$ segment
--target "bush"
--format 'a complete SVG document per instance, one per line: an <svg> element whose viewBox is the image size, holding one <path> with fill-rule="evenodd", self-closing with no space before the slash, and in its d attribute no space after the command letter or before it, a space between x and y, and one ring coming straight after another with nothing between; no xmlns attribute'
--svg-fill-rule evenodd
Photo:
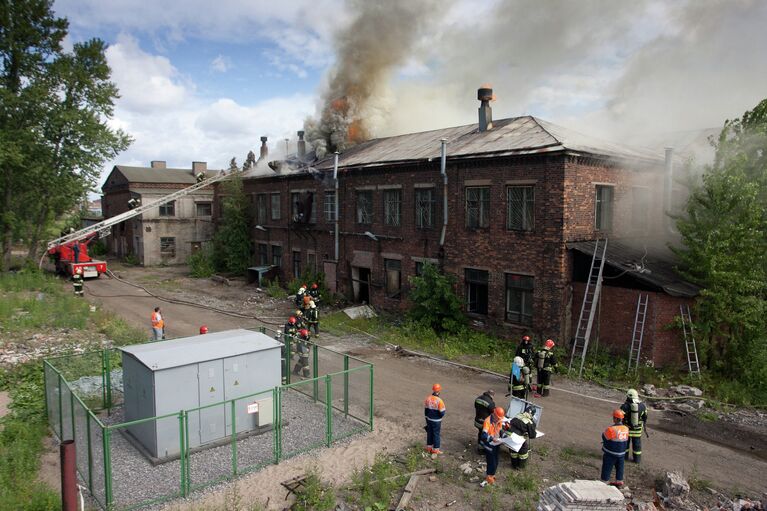
<svg viewBox="0 0 767 511"><path fill-rule="evenodd" d="M461 300L455 292L456 279L453 275L440 273L437 267L431 264L425 263L421 275L410 279L411 288L409 296L412 306L409 315L412 319L429 326L437 332L459 333L467 322L463 312L463 305Z"/></svg>
<svg viewBox="0 0 767 511"><path fill-rule="evenodd" d="M140 265L140 261L136 255L132 253L129 253L124 256L122 260L124 264L132 266L136 266Z"/></svg>
<svg viewBox="0 0 767 511"><path fill-rule="evenodd" d="M206 246L191 255L188 259L187 263L190 270L190 276L194 278L210 278L215 272L212 254L212 250Z"/></svg>
<svg viewBox="0 0 767 511"><path fill-rule="evenodd" d="M320 291L320 296L321 300L325 301L331 298L331 294L326 285L324 272L312 271L309 269L305 269L300 278L295 278L290 281L287 286L287 293L290 295L295 295L302 284L307 283L310 287L313 283L317 283Z"/></svg>
<svg viewBox="0 0 767 511"><path fill-rule="evenodd" d="M107 255L107 246L104 240L97 240L97 241L89 245L88 251L90 256L94 256L101 257Z"/></svg>
<svg viewBox="0 0 767 511"><path fill-rule="evenodd" d="M287 298L287 293L280 285L279 280L276 278L270 281L265 279L264 283L264 288L269 296L273 298Z"/></svg>

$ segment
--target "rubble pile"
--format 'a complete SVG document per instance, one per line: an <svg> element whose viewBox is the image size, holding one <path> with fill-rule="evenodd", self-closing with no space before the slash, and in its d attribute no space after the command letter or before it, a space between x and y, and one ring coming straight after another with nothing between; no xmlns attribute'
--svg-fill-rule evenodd
<svg viewBox="0 0 767 511"><path fill-rule="evenodd" d="M665 476L662 491L657 494L664 508L680 511L695 511L701 509L700 505L690 497L690 485L680 472L667 472ZM708 488L709 492L717 498L717 504L706 508L712 511L744 511L748 510L759 511L767 511L767 493L763 494L761 501L740 498L734 501L713 489ZM646 508L650 510L654 508Z"/></svg>
<svg viewBox="0 0 767 511"><path fill-rule="evenodd" d="M621 491L600 481L586 480L577 480L572 482L562 483L547 488L543 493L537 507L537 511L587 511L591 510L600 511L617 511L626 509L625 499Z"/></svg>
<svg viewBox="0 0 767 511"><path fill-rule="evenodd" d="M678 385L672 386L667 389L657 389L653 384L645 384L642 388L642 392L645 396L652 397L685 398L690 399L676 399L672 401L656 401L652 402L653 408L660 410L674 410L686 413L693 413L701 409L705 406L705 400L701 398L703 394L702 390L696 387L685 385Z"/></svg>
<svg viewBox="0 0 767 511"><path fill-rule="evenodd" d="M68 329L62 329L47 333L36 333L22 341L4 341L0 347L0 367L10 367L30 361L65 353L79 354L94 349L94 344L101 345L104 341L96 341L89 339L83 339L79 336L77 340L70 339L72 332ZM82 332L78 332L78 336L82 335Z"/></svg>

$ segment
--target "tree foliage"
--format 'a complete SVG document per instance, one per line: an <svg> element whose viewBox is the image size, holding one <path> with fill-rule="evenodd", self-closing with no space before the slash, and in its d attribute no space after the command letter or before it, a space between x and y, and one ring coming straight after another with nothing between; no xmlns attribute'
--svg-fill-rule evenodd
<svg viewBox="0 0 767 511"><path fill-rule="evenodd" d="M435 265L425 263L420 276L410 278L411 289L408 297L412 303L412 307L409 312L411 318L416 321L429 326L439 333L455 333L461 330L465 324L466 320L462 310L462 302L455 292L456 279L453 275L441 273Z"/></svg>
<svg viewBox="0 0 767 511"><path fill-rule="evenodd" d="M250 205L244 192L242 178L237 171L236 163L233 157L230 167L231 176L221 184L221 214L213 242L213 261L217 270L237 274L244 274L250 264L251 252L251 218Z"/></svg>
<svg viewBox="0 0 767 511"><path fill-rule="evenodd" d="M13 0L0 3L0 241L6 266L10 258L11 243L22 237L30 246L29 256L34 257L41 237L52 221L73 209L94 188L103 164L128 146L131 140L124 132L108 127L118 92L110 77L111 72L105 57L106 44L98 39L75 43L70 52L64 52L61 43L67 34L68 22L53 15L51 0Z"/></svg>
<svg viewBox="0 0 767 511"><path fill-rule="evenodd" d="M739 119L727 120L715 144L716 154L714 163L705 169L701 184L693 190L686 206L686 215L676 221L683 240L683 247L677 250L685 276L703 288L697 304L698 330L703 336L705 361L710 368L724 373L759 392L766 393L767 381L767 98Z"/></svg>

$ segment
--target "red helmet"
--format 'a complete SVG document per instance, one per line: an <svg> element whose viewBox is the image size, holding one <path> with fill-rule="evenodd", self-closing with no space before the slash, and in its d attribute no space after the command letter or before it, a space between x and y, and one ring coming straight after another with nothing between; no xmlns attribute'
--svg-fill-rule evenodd
<svg viewBox="0 0 767 511"><path fill-rule="evenodd" d="M289 323L293 325L296 324L297 321L295 317L293 316L291 316L288 321Z"/></svg>
<svg viewBox="0 0 767 511"><path fill-rule="evenodd" d="M522 341L529 342L531 340L529 336L526 335L522 337Z"/></svg>
<svg viewBox="0 0 767 511"><path fill-rule="evenodd" d="M199 333L202 334L207 334L208 332L208 328L206 325L202 325L199 330Z"/></svg>
<svg viewBox="0 0 767 511"><path fill-rule="evenodd" d="M309 331L306 329L302 329L298 331L301 336L308 337L309 335Z"/></svg>
<svg viewBox="0 0 767 511"><path fill-rule="evenodd" d="M308 286L308 284L304 283L302 285L303 288L307 288Z"/></svg>
<svg viewBox="0 0 767 511"><path fill-rule="evenodd" d="M310 303L309 302L311 301L311 297L307 295L306 294L303 298L303 302L305 305Z"/></svg>
<svg viewBox="0 0 767 511"><path fill-rule="evenodd" d="M620 409L615 409L612 414L614 419L624 419L625 415L623 411Z"/></svg>
<svg viewBox="0 0 767 511"><path fill-rule="evenodd" d="M550 349L554 347L555 345L554 341L550 339L547 339L544 344L545 348Z"/></svg>
<svg viewBox="0 0 767 511"><path fill-rule="evenodd" d="M313 283L311 287L311 289L318 289L318 285L317 283Z"/></svg>
<svg viewBox="0 0 767 511"><path fill-rule="evenodd" d="M501 419L505 417L505 410L501 407L496 407L493 411L494 416L499 419Z"/></svg>
<svg viewBox="0 0 767 511"><path fill-rule="evenodd" d="M435 383L432 387L432 392L441 392L442 388L440 384L439 383Z"/></svg>

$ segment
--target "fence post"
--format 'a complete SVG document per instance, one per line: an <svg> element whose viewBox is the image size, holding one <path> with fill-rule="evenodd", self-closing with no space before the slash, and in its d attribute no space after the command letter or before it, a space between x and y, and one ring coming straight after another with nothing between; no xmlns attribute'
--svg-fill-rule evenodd
<svg viewBox="0 0 767 511"><path fill-rule="evenodd" d="M186 497L185 478L185 437L184 420L183 411L180 411L178 415L179 423L180 456L179 458L180 464L180 494L182 497Z"/></svg>
<svg viewBox="0 0 767 511"><path fill-rule="evenodd" d="M72 440L76 442L76 420L75 422L74 393L70 387L70 408L72 423Z"/></svg>
<svg viewBox="0 0 767 511"><path fill-rule="evenodd" d="M232 472L233 476L237 476L237 443L236 422L236 418L235 401L234 398L231 402L231 416L232 438Z"/></svg>
<svg viewBox="0 0 767 511"><path fill-rule="evenodd" d="M184 475L185 493L188 495L190 492L191 481L190 470L190 458L189 454L190 450L190 441L189 430L188 411L183 410L184 431L185 445L184 453L185 461L185 468Z"/></svg>
<svg viewBox="0 0 767 511"><path fill-rule="evenodd" d="M330 447L332 443L332 398L332 380L330 375L325 375L326 395L326 417L327 421L326 436L326 441L327 447Z"/></svg>
<svg viewBox="0 0 767 511"><path fill-rule="evenodd" d="M85 414L86 422L87 447L88 465L88 488L92 495L93 493L93 484L92 475L93 467L91 439L91 425L90 410L88 409Z"/></svg>
<svg viewBox="0 0 767 511"><path fill-rule="evenodd" d="M373 432L373 426L374 404L374 368L372 364L370 364L369 381L370 390L369 393L369 409L370 407L369 415L370 431Z"/></svg>
<svg viewBox="0 0 767 511"><path fill-rule="evenodd" d="M265 334L266 334L266 328L263 326L262 325L259 329L260 333Z"/></svg>
<svg viewBox="0 0 767 511"><path fill-rule="evenodd" d="M103 427L103 434L104 462L105 506L107 509L111 509L112 503L112 487L111 456L110 449L111 443L110 438L111 430L107 427Z"/></svg>
<svg viewBox="0 0 767 511"><path fill-rule="evenodd" d="M345 354L344 357L344 409L344 413L348 418L349 390L349 356Z"/></svg>
<svg viewBox="0 0 767 511"><path fill-rule="evenodd" d="M112 402L111 383L111 365L110 354L109 349L105 349L105 372L106 394L108 415L111 415Z"/></svg>
<svg viewBox="0 0 767 511"><path fill-rule="evenodd" d="M63 434L63 412L62 399L61 384L62 378L61 374L57 371L58 387L58 391L59 413L59 419L58 421L59 425L59 429L58 436L60 441L64 441Z"/></svg>
<svg viewBox="0 0 767 511"><path fill-rule="evenodd" d="M318 381L318 347L316 344L312 344L313 366L313 397L315 403L318 399L319 390Z"/></svg>
<svg viewBox="0 0 767 511"><path fill-rule="evenodd" d="M291 370L290 366L292 361L291 344L291 336L288 334L283 334L284 342L286 349L286 383L288 386L291 382Z"/></svg>
<svg viewBox="0 0 767 511"><path fill-rule="evenodd" d="M107 396L106 391L107 393L106 370L106 349L101 351L102 389L102 406L105 410L107 407Z"/></svg>
<svg viewBox="0 0 767 511"><path fill-rule="evenodd" d="M50 428L50 421L48 399L49 393L48 388L47 367L48 363L45 359L43 362L43 377L44 381L45 403L45 415L47 423Z"/></svg>
<svg viewBox="0 0 767 511"><path fill-rule="evenodd" d="M275 464L278 464L281 458L281 406L280 404L282 387L275 387L273 390L273 414L274 422L273 420L274 438Z"/></svg>

